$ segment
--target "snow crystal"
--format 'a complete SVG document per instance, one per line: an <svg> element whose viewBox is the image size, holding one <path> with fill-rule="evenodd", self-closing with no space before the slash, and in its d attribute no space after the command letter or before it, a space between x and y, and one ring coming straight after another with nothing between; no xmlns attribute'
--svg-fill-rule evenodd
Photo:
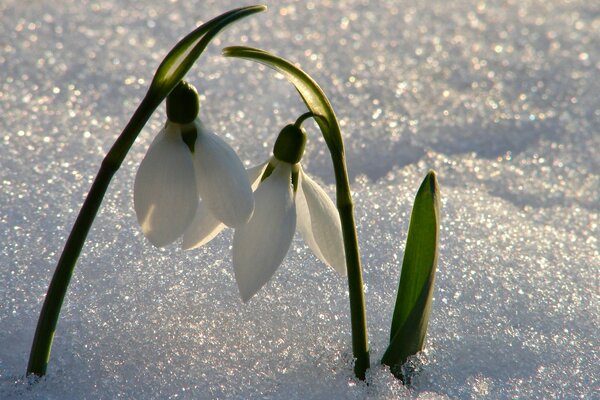
<svg viewBox="0 0 600 400"><path fill-rule="evenodd" d="M219 57L221 47L239 44L263 48L298 63L317 80L331 99L342 126L354 198L365 280L372 367L365 384L353 378L346 280L323 266L298 237L273 280L244 306L238 295L231 263L232 232L228 229L204 248L184 253L175 246L156 250L142 236L133 213L132 188L136 169L165 116L162 108L150 119L112 183L82 253L61 314L47 376L32 386L24 376L34 329L47 286L71 226L102 159L140 101L161 58L176 41L200 23L241 4L231 1L63 1L58 8L53 3L5 1L0 6L0 143L0 236L0 399L183 398L350 398L599 398L600 298L600 41L600 4L588 1L496 1L432 2L299 1L271 2L269 12L247 18L219 35L187 77L201 92L201 115L204 122L234 146L247 166L257 164L269 156L277 132L306 110L291 85L268 69L246 61ZM402 386L379 362L386 347L412 200L422 178L429 169L437 170L442 193L441 251L426 350L415 358L418 371L409 387ZM309 140L303 164L334 195L331 163L317 128L308 122Z"/></svg>

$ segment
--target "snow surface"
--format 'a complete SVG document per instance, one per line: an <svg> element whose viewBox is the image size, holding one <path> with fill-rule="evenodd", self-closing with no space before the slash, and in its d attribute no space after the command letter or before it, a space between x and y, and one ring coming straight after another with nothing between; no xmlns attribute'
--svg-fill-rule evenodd
<svg viewBox="0 0 600 400"><path fill-rule="evenodd" d="M62 246L101 161L141 99L161 58L176 41L200 23L249 1L66 0L58 2L4 0L0 5L0 238L0 399L138 399L271 398L275 399L506 398L600 398L600 277L600 3L588 0L428 1L305 1L271 2L269 11L242 21L219 36L187 77L202 93L202 119L236 148L247 166L268 158L277 131L305 110L293 88L278 74L250 62L220 57L221 47L240 44L264 48L300 64L324 87L342 123L355 202L364 272L372 361L367 385L353 379L346 281L319 263L298 236L275 278L246 306L239 299L231 265L231 229L200 250L155 249L142 237L133 212L132 189L136 168L165 117L162 107L144 129L111 185L78 264L59 322L47 378L32 386L23 378L38 313ZM426 351L420 357L421 371L407 389L378 363L385 349L412 200L422 178L430 167L437 170L443 198L441 252ZM325 148L314 125L310 125L304 168L333 194L333 176Z"/></svg>

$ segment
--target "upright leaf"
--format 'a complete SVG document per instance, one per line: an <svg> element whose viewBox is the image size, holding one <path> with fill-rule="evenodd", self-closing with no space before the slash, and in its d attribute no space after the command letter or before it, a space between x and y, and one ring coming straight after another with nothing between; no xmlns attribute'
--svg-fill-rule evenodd
<svg viewBox="0 0 600 400"><path fill-rule="evenodd" d="M392 367L392 371L398 376L399 367L411 356L422 350L424 344L432 302L435 274L438 257L440 210L440 196L435 173L430 170L421 185L416 196L412 211L396 302L392 322L390 336L390 344L382 359L383 363Z"/></svg>

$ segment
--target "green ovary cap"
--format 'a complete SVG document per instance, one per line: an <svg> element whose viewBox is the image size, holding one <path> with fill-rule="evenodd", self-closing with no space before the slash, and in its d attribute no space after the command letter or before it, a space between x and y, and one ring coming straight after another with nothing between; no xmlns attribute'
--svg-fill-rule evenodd
<svg viewBox="0 0 600 400"><path fill-rule="evenodd" d="M199 97L196 88L192 85L185 81L181 81L171 92L168 96L166 102L166 106L167 116L170 121L181 124L188 124L194 121L198 114L199 110Z"/></svg>
<svg viewBox="0 0 600 400"><path fill-rule="evenodd" d="M298 163L301 159L304 152L306 141L306 133L299 127L291 124L284 127L279 134L276 140L273 151L274 156L279 160L287 163L294 164Z"/></svg>

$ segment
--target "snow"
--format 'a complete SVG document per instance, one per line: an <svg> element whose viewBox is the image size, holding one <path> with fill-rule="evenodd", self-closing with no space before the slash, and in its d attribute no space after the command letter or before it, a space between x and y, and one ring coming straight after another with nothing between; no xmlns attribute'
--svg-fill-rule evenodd
<svg viewBox="0 0 600 400"><path fill-rule="evenodd" d="M175 246L157 250L141 235L133 210L133 181L138 164L166 116L161 107L141 134L112 183L80 257L59 322L47 377L32 386L23 376L40 307L60 252L100 162L140 101L160 60L176 41L200 23L241 4L233 1L97 1L27 2L10 0L0 3L0 239L0 399L229 398L320 399L461 398L600 398L600 133L600 4L584 0L435 1L308 1L270 2L268 12L247 18L219 35L187 77L200 90L202 120L233 146L248 167L268 158L277 132L305 111L294 89L281 76L250 62L220 57L221 47L241 44L262 48L299 63L325 89L341 121L352 184L365 282L372 365L366 384L353 379L346 280L323 266L298 236L274 279L245 306L239 299L231 263L232 230L227 230L208 245L186 253ZM422 178L431 167L437 171L442 193L441 251L426 350L417 359L419 371L410 387L403 387L379 362L385 350L412 201ZM309 123L309 140L303 166L334 195L331 163L316 127Z"/></svg>

